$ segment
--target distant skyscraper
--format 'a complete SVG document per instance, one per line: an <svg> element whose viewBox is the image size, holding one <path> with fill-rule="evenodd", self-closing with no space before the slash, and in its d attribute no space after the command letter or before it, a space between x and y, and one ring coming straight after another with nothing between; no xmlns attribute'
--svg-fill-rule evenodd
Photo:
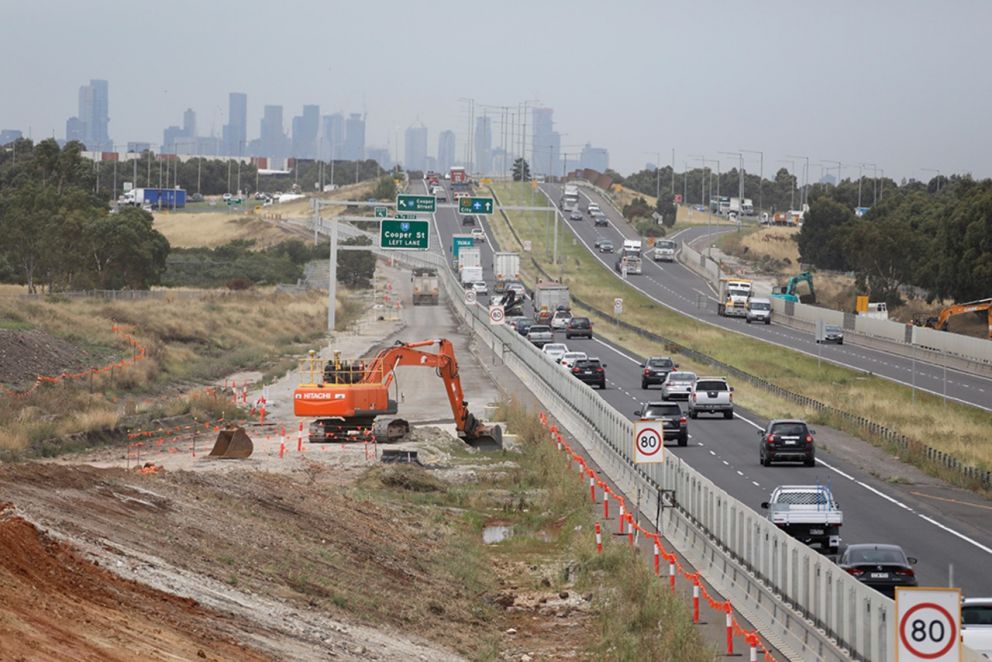
<svg viewBox="0 0 992 662"><path fill-rule="evenodd" d="M365 119L363 115L359 113L351 113L345 123L345 135L344 144L340 158L344 160L363 160L365 157ZM337 150L335 150L336 158L337 158Z"/></svg>
<svg viewBox="0 0 992 662"><path fill-rule="evenodd" d="M532 174L554 175L560 174L560 134L553 130L553 108L534 108L532 113L533 119L533 144L530 164Z"/></svg>
<svg viewBox="0 0 992 662"><path fill-rule="evenodd" d="M173 125L166 128L163 132L163 141L159 151L164 154L177 154L177 144L180 139L184 138L183 131L181 127Z"/></svg>
<svg viewBox="0 0 992 662"><path fill-rule="evenodd" d="M292 156L303 159L315 159L317 155L317 142L320 118L319 105L304 105L302 115L294 117L292 123Z"/></svg>
<svg viewBox="0 0 992 662"><path fill-rule="evenodd" d="M89 85L80 86L78 100L78 116L79 124L73 124L74 131L82 128L82 135L81 139L88 151L112 151L113 147L109 135L109 92L108 81L91 79ZM70 126L67 121L67 134ZM67 135L67 140L73 139Z"/></svg>
<svg viewBox="0 0 992 662"><path fill-rule="evenodd" d="M324 160L331 160L332 150L335 159L340 159L342 151L344 147L345 125L345 121L344 116L340 113L322 116L322 125L320 143L320 158Z"/></svg>
<svg viewBox="0 0 992 662"><path fill-rule="evenodd" d="M608 169L609 165L609 157L607 149L594 147L587 143L582 149L579 160L579 167L592 169L602 173Z"/></svg>
<svg viewBox="0 0 992 662"><path fill-rule="evenodd" d="M481 117L476 118L476 123L474 139L474 145L475 161L474 166L476 171L481 174L491 174L492 166L492 124L491 120L488 116L484 115Z"/></svg>
<svg viewBox="0 0 992 662"><path fill-rule="evenodd" d="M81 119L77 117L70 117L66 123L66 136L65 138L67 142L72 141L84 142L85 138L85 126Z"/></svg>
<svg viewBox="0 0 992 662"><path fill-rule="evenodd" d="M437 163L438 169L443 172L448 171L455 161L455 134L451 129L440 132L438 140Z"/></svg>
<svg viewBox="0 0 992 662"><path fill-rule="evenodd" d="M403 163L406 170L424 171L426 169L427 147L427 128L422 125L418 126L411 126L405 132L405 142L404 159Z"/></svg>
<svg viewBox="0 0 992 662"><path fill-rule="evenodd" d="M266 156L272 158L283 158L287 156L288 146L283 124L283 108L279 105L265 105L263 111L263 116L260 123L260 130L259 145L262 152L259 156Z"/></svg>
<svg viewBox="0 0 992 662"><path fill-rule="evenodd" d="M229 103L228 122L222 129L223 153L229 156L240 156L244 155L247 145L247 95L243 93L233 92L229 94Z"/></svg>
<svg viewBox="0 0 992 662"><path fill-rule="evenodd" d="M366 150L366 157L369 159L377 162L382 169L387 170L392 169L392 165L389 149L386 147L375 147L369 146Z"/></svg>
<svg viewBox="0 0 992 662"><path fill-rule="evenodd" d="M0 146L6 145L22 138L23 134L20 130L10 129L0 130Z"/></svg>
<svg viewBox="0 0 992 662"><path fill-rule="evenodd" d="M194 138L197 136L196 121L196 113L191 108L187 108L183 115L183 135L187 138Z"/></svg>

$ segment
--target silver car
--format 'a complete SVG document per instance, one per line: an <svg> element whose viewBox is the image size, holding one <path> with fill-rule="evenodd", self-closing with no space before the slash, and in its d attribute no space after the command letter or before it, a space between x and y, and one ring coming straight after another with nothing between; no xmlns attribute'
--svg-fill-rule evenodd
<svg viewBox="0 0 992 662"><path fill-rule="evenodd" d="M532 325L527 332L527 339L533 344L538 347L543 347L544 345L553 341L553 336L551 328L546 325Z"/></svg>
<svg viewBox="0 0 992 662"><path fill-rule="evenodd" d="M688 400L691 391L697 379L696 373L685 371L673 371L668 374L665 380L662 384L661 390L663 400L669 400L678 398Z"/></svg>

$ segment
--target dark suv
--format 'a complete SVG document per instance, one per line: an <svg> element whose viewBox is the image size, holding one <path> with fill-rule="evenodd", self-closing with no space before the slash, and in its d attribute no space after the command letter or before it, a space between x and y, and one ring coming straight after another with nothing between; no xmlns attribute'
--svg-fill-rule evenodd
<svg viewBox="0 0 992 662"><path fill-rule="evenodd" d="M571 370L572 375L581 381L591 386L606 389L605 369L607 364L602 364L598 358L576 360Z"/></svg>
<svg viewBox="0 0 992 662"><path fill-rule="evenodd" d="M686 446L688 438L688 425L686 417L677 403L671 402L650 402L645 404L643 409L635 411L635 415L639 416L642 420L662 421L663 440L676 439L679 446Z"/></svg>
<svg viewBox="0 0 992 662"><path fill-rule="evenodd" d="M570 339L574 337L584 337L592 339L592 322L586 317L573 317L567 324L565 330L566 339Z"/></svg>
<svg viewBox="0 0 992 662"><path fill-rule="evenodd" d="M764 431L757 432L760 438L759 453L760 463L764 466L770 466L773 461L802 461L806 466L811 467L815 465L815 452L814 431L808 428L807 424L801 420L771 420Z"/></svg>
<svg viewBox="0 0 992 662"><path fill-rule="evenodd" d="M644 364L640 364L642 369L641 388L646 389L653 385L661 385L667 377L668 373L678 369L678 365L674 363L670 357L651 357Z"/></svg>

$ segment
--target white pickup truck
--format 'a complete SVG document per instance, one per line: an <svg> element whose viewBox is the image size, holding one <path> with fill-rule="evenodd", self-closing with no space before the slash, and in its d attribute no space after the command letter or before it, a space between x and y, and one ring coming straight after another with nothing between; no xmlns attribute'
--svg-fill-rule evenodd
<svg viewBox="0 0 992 662"><path fill-rule="evenodd" d="M839 529L843 521L843 515L829 488L821 485L788 485L776 487L772 493L769 501L762 503L761 507L768 510L768 519L792 537L828 555L837 555L840 544Z"/></svg>

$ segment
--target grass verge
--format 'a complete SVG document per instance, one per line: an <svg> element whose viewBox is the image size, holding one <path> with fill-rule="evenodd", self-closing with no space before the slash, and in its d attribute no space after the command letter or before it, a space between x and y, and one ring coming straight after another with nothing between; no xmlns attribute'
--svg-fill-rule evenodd
<svg viewBox="0 0 992 662"><path fill-rule="evenodd" d="M781 387L873 421L912 438L920 440L963 461L986 470L992 469L992 442L986 433L992 423L992 413L969 406L944 400L938 396L917 392L885 379L822 362L816 358L703 324L663 307L615 277L592 256L569 229L559 227L559 265L551 265L548 223L553 221L549 212L509 212L514 230L521 240L531 241L531 257L547 271L568 284L572 291L598 310L612 311L614 296L624 297L624 319L637 327L651 329L679 343L772 382ZM528 186L508 183L493 186L502 204L532 204ZM504 250L522 250L502 216L494 216L490 226ZM746 406L767 417L782 413L783 403L757 392ZM931 473L960 484L968 483L956 473L944 471L916 455L903 457ZM824 420L818 421L866 439L861 429L842 421ZM524 275L533 283L539 272L523 252ZM642 344L640 352L646 355L668 353L663 347ZM867 440L891 451L890 445L876 438ZM795 416L800 408L792 404L788 409ZM536 204L547 203L542 197Z"/></svg>

